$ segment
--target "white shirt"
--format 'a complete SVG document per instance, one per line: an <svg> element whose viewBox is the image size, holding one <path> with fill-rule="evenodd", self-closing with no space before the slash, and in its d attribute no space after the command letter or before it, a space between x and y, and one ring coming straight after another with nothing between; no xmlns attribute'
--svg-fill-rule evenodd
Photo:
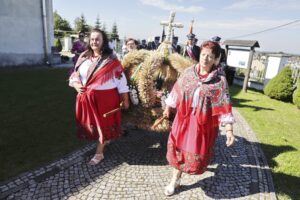
<svg viewBox="0 0 300 200"><path fill-rule="evenodd" d="M117 88L119 93L125 93L129 92L129 89L127 85L127 81L124 73L122 73L122 75L120 79L116 78L115 76L111 79L101 85L98 86L94 89L97 90L106 90L110 89ZM82 84L85 85L87 80L87 73L89 68L92 64L92 61L88 59L81 64L78 70ZM70 79L69 81L69 85L72 86L75 81L74 79Z"/></svg>

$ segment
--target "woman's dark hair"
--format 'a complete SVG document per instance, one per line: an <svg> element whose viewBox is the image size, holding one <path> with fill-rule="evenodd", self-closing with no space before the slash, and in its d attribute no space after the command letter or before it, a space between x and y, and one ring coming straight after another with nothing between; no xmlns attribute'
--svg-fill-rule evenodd
<svg viewBox="0 0 300 200"><path fill-rule="evenodd" d="M85 36L85 32L84 31L80 31L78 34L78 36L82 36L80 35Z"/></svg>
<svg viewBox="0 0 300 200"><path fill-rule="evenodd" d="M90 45L90 37L93 32L100 33L102 36L103 41L101 49L100 49L102 56L107 56L111 54L112 54L113 50L109 47L109 43L107 35L104 31L103 31L99 29L95 28L93 29L92 29L89 36L89 40L87 48L88 48L88 52L91 56L92 55L93 51Z"/></svg>
<svg viewBox="0 0 300 200"><path fill-rule="evenodd" d="M132 38L128 38L125 43L127 46L127 43L130 41L132 41L136 44L134 45L138 45L138 41Z"/></svg>
<svg viewBox="0 0 300 200"><path fill-rule="evenodd" d="M206 48L211 49L213 54L214 54L216 59L217 58L219 57L221 53L221 49L220 45L216 42L210 41L204 41L201 45L200 50L200 54L203 48Z"/></svg>

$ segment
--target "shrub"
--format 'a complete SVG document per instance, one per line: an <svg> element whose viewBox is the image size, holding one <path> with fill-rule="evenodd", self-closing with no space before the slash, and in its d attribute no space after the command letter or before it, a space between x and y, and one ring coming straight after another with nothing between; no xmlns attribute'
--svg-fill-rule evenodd
<svg viewBox="0 0 300 200"><path fill-rule="evenodd" d="M293 88L292 72L290 68L291 67L285 67L281 72L272 79L269 82L264 89L264 93L271 98L283 101L285 101L292 102Z"/></svg>
<svg viewBox="0 0 300 200"><path fill-rule="evenodd" d="M300 110L300 80L298 80L297 85L297 89L294 91L293 96L293 102Z"/></svg>
<svg viewBox="0 0 300 200"><path fill-rule="evenodd" d="M62 50L62 46L61 42L59 38L56 38L54 42L54 45L58 52L60 52Z"/></svg>

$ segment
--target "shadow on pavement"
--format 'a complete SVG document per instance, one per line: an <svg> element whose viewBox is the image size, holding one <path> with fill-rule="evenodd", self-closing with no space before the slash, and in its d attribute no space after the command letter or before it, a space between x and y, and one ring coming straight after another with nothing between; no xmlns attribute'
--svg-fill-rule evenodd
<svg viewBox="0 0 300 200"><path fill-rule="evenodd" d="M161 190L170 178L171 168L167 167L168 163L165 157L167 144L168 134L151 132L146 130L131 130L128 135L110 143L107 147L105 153L105 159L99 164L95 166L90 166L87 163L93 155L95 150L95 145L83 154L78 161L70 164L61 170L52 175L39 180L25 188L19 191L30 199L39 198L39 194L45 194L53 199L67 198L71 196L82 197L92 195L91 191L95 190L103 196L102 191L118 193L115 183L126 184L134 183L140 185L144 185L143 190L148 190L147 192L133 187L132 185L127 186L128 192L126 195L135 195L128 191L137 189L135 192L140 191L140 195L148 195L159 188ZM193 175L184 175L184 179L190 184L183 184L174 196L174 198L180 197L193 192L199 193L193 189L201 189L206 196L215 199L220 199L237 198L257 194L262 194L274 193L274 189L270 170L264 157L259 143L252 143L241 137L237 137L238 140L234 146L229 148L225 147L225 135L219 135L215 147L215 156L208 169L203 175L197 175L197 179L193 179ZM281 179L287 183L285 188L278 188L278 192L285 194L293 198L299 196L299 194L293 194L288 190L291 183L299 186L300 178L280 173L273 173L273 177L277 179ZM289 146L282 146L280 147L268 145L263 146L273 152L272 158L268 158L268 162L281 153L295 150ZM155 166L149 173L142 170L149 170L151 166ZM144 177L146 173L152 177ZM163 191L156 191L159 195ZM271 167L276 165L271 163ZM31 195L30 191L35 191Z"/></svg>
<svg viewBox="0 0 300 200"><path fill-rule="evenodd" d="M204 191L207 196L214 199L220 199L237 198L259 193L266 193L275 192L272 179L269 178L272 173L273 179L281 180L287 183L285 188L277 188L276 193L281 193L286 195L293 199L300 196L300 191L296 195L291 191L296 191L296 189L289 189L292 187L296 187L300 185L300 177L291 176L286 174L272 172L267 166L263 153L259 150L262 145L264 149L268 149L273 152L274 152L271 157L267 159L271 164L271 168L277 165L273 159L278 155L285 152L296 150L290 146L277 146L255 143L251 143L240 137L237 137L239 143L233 147L227 148L225 146L225 136L219 136L215 150L215 157L211 164L217 166L214 168L208 168L208 171L213 172L214 175L203 179L193 184L181 186L179 192L187 191L199 187ZM252 151L255 151L256 156L254 157Z"/></svg>

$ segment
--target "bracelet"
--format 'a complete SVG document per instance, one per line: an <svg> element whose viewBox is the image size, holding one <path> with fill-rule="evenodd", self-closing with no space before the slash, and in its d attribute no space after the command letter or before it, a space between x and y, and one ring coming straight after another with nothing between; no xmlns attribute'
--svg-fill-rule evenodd
<svg viewBox="0 0 300 200"><path fill-rule="evenodd" d="M229 129L231 130L226 130L226 132L230 132L229 131L233 132L233 129Z"/></svg>

